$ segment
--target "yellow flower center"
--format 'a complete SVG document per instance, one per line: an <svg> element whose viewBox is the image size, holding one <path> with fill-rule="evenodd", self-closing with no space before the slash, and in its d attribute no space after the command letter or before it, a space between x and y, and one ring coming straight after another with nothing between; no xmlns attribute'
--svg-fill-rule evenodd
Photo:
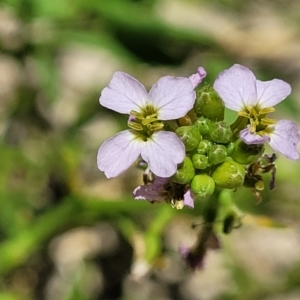
<svg viewBox="0 0 300 300"><path fill-rule="evenodd" d="M137 131L146 136L151 136L155 131L163 129L164 125L162 122L157 119L157 112L152 105L148 103L143 111L141 112L133 111L135 110L130 111L130 114L133 118L133 120L128 121L128 127L136 131Z"/></svg>
<svg viewBox="0 0 300 300"><path fill-rule="evenodd" d="M275 107L268 107L261 109L259 107L249 106L245 106L244 110L238 112L238 115L245 118L249 119L250 125L250 131L251 133L255 133L255 132L259 134L263 133L268 125L274 125L276 122L276 120L272 119L266 117L267 114L275 111Z"/></svg>

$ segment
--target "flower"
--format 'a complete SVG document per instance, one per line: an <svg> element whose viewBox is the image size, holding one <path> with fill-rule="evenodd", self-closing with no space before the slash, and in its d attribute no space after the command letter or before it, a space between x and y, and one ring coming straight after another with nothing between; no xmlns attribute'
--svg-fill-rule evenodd
<svg viewBox="0 0 300 300"><path fill-rule="evenodd" d="M156 177L153 183L139 186L133 191L134 198L137 200L147 200L152 203L157 202L166 202L171 203L174 208L180 209L186 206L190 208L194 208L194 200L195 196L189 188L188 189L183 185L171 182L170 178L166 178Z"/></svg>
<svg viewBox="0 0 300 300"><path fill-rule="evenodd" d="M246 128L240 131L240 137L246 144L259 144L268 142L273 149L281 153L288 158L294 160L299 158L297 151L297 145L300 139L297 124L289 120L283 120L276 122L277 121L266 117L267 114L275 111L274 106L284 100L291 92L291 88L289 84L281 80L277 79L264 82L256 79L255 75L246 67L236 64L230 68L220 73L214 84L214 88L218 93L224 102L225 106L230 109L238 112L238 115L246 120L248 124Z"/></svg>
<svg viewBox="0 0 300 300"><path fill-rule="evenodd" d="M185 148L183 144L174 132L162 131L164 125L163 121L177 119L185 115L194 105L195 97L194 86L189 78L166 76L159 79L157 83L153 85L149 93L140 82L128 74L121 72L115 72L108 86L104 88L99 100L101 105L120 113L130 115L128 122L129 130L122 131L104 142L98 150L97 160L98 168L103 171L108 178L115 177L124 171L141 155L142 159L148 164L151 171L156 175L162 177L169 177L175 173L178 164L182 162L185 156Z"/></svg>

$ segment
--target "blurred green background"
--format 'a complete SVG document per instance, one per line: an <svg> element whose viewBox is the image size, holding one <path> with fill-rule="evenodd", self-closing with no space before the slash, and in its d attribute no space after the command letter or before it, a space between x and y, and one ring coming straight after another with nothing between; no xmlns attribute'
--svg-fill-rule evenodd
<svg viewBox="0 0 300 300"><path fill-rule="evenodd" d="M263 191L263 203L258 205L249 190L241 189L232 195L244 215L243 227L222 238L222 250L208 253L203 270L193 273L187 269L178 254L178 246L182 243L192 246L196 238L198 229L191 229L191 223L200 221L198 209L177 211L166 205L155 205L134 201L131 195L132 190L142 182L142 173L133 167L116 179L107 180L96 167L96 156L99 145L107 138L126 127L126 117L100 107L98 100L101 91L108 83L114 71L121 70L134 76L148 88L163 75L188 76L196 71L197 66L202 66L209 72L206 81L212 83L219 72L235 63L243 64L253 70L260 80L269 80L276 77L291 83L293 89L292 96L276 107L276 118L288 118L299 123L300 95L300 2L295 0L251 1L225 0L1 0L0 5L0 291L0 300L94 300L98 299L149 300L181 299L186 300L234 299L291 300L300 299L300 243L299 162L292 162L281 156L277 161L277 187L273 192Z"/></svg>

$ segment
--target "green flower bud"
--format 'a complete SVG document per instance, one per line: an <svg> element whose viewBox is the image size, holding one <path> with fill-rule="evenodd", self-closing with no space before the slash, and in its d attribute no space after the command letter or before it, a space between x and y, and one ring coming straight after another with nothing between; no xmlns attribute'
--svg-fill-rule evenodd
<svg viewBox="0 0 300 300"><path fill-rule="evenodd" d="M217 166L211 175L215 182L217 187L221 188L234 189L235 189L239 187L243 184L245 175L245 168L241 165L236 162L232 161L226 161L221 164Z"/></svg>
<svg viewBox="0 0 300 300"><path fill-rule="evenodd" d="M224 161L226 161L225 160L227 156L227 150L225 146L224 145L220 145L216 144L214 146L213 144L208 154L208 158L210 163L213 165L215 165L220 163Z"/></svg>
<svg viewBox="0 0 300 300"><path fill-rule="evenodd" d="M195 112L199 117L202 116L208 118L213 121L220 121L224 119L224 115L225 107L223 102L216 92L211 86L207 84L198 89L196 89L196 99L194 107Z"/></svg>
<svg viewBox="0 0 300 300"><path fill-rule="evenodd" d="M213 179L207 174L197 174L199 175L195 175L191 183L191 189L196 195L200 197L204 197L208 195L212 195L215 189L215 183Z"/></svg>
<svg viewBox="0 0 300 300"><path fill-rule="evenodd" d="M226 144L227 143L230 141L232 134L232 132L229 125L227 125L227 123L223 121L219 121L221 122L212 122L210 128L210 136L212 140L218 143Z"/></svg>
<svg viewBox="0 0 300 300"><path fill-rule="evenodd" d="M212 121L204 117L200 117L194 122L193 126L198 129L198 130L202 136L209 136L211 122Z"/></svg>
<svg viewBox="0 0 300 300"><path fill-rule="evenodd" d="M200 154L207 154L210 150L212 146L212 142L207 140L202 140L198 145L197 149L197 153Z"/></svg>
<svg viewBox="0 0 300 300"><path fill-rule="evenodd" d="M172 181L181 184L186 184L190 182L194 176L195 174L195 170L192 161L189 157L186 156L184 160L179 166L176 172L171 178Z"/></svg>
<svg viewBox="0 0 300 300"><path fill-rule="evenodd" d="M206 155L200 154L194 154L192 157L192 161L195 169L206 169L208 166L208 157Z"/></svg>
<svg viewBox="0 0 300 300"><path fill-rule="evenodd" d="M186 151L190 151L196 149L197 146L202 138L202 137L199 131L193 126L184 126L177 128L175 132L179 138L184 144L186 149Z"/></svg>
<svg viewBox="0 0 300 300"><path fill-rule="evenodd" d="M261 157L265 149L263 144L247 144L240 140L235 141L235 147L230 156L231 156L233 160L241 164L246 165L250 164L256 161Z"/></svg>

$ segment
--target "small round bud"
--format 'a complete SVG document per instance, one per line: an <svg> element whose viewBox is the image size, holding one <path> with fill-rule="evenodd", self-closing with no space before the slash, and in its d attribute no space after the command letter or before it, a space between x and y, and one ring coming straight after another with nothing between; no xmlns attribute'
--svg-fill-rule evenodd
<svg viewBox="0 0 300 300"><path fill-rule="evenodd" d="M191 190L198 196L202 198L208 195L212 195L215 189L215 183L213 179L207 174L197 174L199 175L195 175L191 183Z"/></svg>
<svg viewBox="0 0 300 300"><path fill-rule="evenodd" d="M192 125L192 123L191 118L187 115L184 116L178 119L179 126L187 126Z"/></svg>
<svg viewBox="0 0 300 300"><path fill-rule="evenodd" d="M212 146L212 142L207 140L202 140L198 145L197 149L197 153L200 154L207 154L210 150Z"/></svg>
<svg viewBox="0 0 300 300"><path fill-rule="evenodd" d="M231 156L233 160L241 164L246 165L250 164L256 161L261 157L265 149L263 144L247 144L240 140L235 141L235 147L230 156Z"/></svg>
<svg viewBox="0 0 300 300"><path fill-rule="evenodd" d="M193 126L184 126L177 128L175 132L179 138L184 144L186 149L186 151L191 151L195 149L198 145L200 141L202 138L200 132Z"/></svg>
<svg viewBox="0 0 300 300"><path fill-rule="evenodd" d="M196 111L197 116L203 116L213 121L220 121L224 119L224 115L225 107L223 102L216 92L209 84L205 85L200 88L196 89L196 99L194 107L195 113Z"/></svg>
<svg viewBox="0 0 300 300"><path fill-rule="evenodd" d="M194 154L192 157L192 161L195 169L206 169L208 166L208 157L206 155L200 154Z"/></svg>
<svg viewBox="0 0 300 300"><path fill-rule="evenodd" d="M204 117L200 117L194 122L193 126L198 129L198 130L202 136L209 136L211 122L212 121Z"/></svg>
<svg viewBox="0 0 300 300"><path fill-rule="evenodd" d="M189 157L186 156L184 160L179 166L176 172L171 178L172 181L181 184L186 184L190 182L194 176L195 174L195 170L192 161Z"/></svg>
<svg viewBox="0 0 300 300"><path fill-rule="evenodd" d="M234 189L238 188L239 187L243 184L245 175L245 168L241 165L236 162L227 160L218 166L216 168L211 175L215 182L217 187L221 188Z"/></svg>
<svg viewBox="0 0 300 300"><path fill-rule="evenodd" d="M227 156L227 150L225 146L224 145L220 145L216 144L214 146L213 144L211 148L209 151L208 155L208 159L211 165L215 165L220 163L224 161L226 161L225 160Z"/></svg>
<svg viewBox="0 0 300 300"><path fill-rule="evenodd" d="M226 144L230 141L232 134L232 132L229 125L227 125L227 123L223 121L219 121L221 122L212 122L210 128L210 136L212 140L218 143Z"/></svg>

